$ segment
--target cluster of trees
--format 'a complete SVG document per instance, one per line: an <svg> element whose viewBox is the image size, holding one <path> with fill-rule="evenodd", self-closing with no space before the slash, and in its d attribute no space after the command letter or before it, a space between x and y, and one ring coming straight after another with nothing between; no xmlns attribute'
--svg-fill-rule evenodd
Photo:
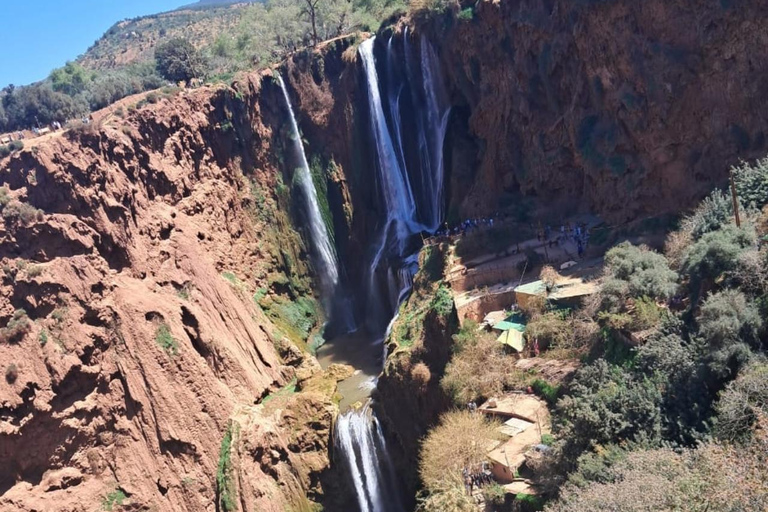
<svg viewBox="0 0 768 512"><path fill-rule="evenodd" d="M102 108L128 95L160 87L166 82L156 71L153 63L138 64L115 70L97 72L88 70L76 62L69 62L64 67L54 70L47 79L33 85L17 87L9 85L0 92L0 132L42 127L56 121L63 123L70 119L81 117L91 111Z"/></svg>
<svg viewBox="0 0 768 512"><path fill-rule="evenodd" d="M589 363L578 372L554 411L558 438L556 469L566 481L550 511L639 510L762 510L768 507L768 488L766 484L766 429L768 418L768 364L765 356L768 328L764 320L768 311L768 249L758 242L765 234L768 198L768 160L733 170L741 197L741 227L735 226L732 197L716 190L669 236L665 255L625 243L613 249L606 255L606 274L591 313L602 334ZM628 331L651 328L654 332L635 350L615 350ZM641 322L652 308L655 321Z"/></svg>
<svg viewBox="0 0 768 512"><path fill-rule="evenodd" d="M176 38L157 46L155 61L138 63L117 69L98 71L90 70L75 62L69 62L64 67L54 70L47 79L33 85L17 87L11 85L0 91L0 133L46 125L55 121L64 122L104 107L126 96L160 87L168 81L176 82L230 75L238 71L270 64L284 57L287 52L356 30L376 30L381 21L406 5L403 0L270 0L245 7L237 29L219 34L210 45L196 49L188 40Z"/></svg>
<svg viewBox="0 0 768 512"><path fill-rule="evenodd" d="M355 31L375 31L382 21L397 11L406 9L404 0L269 0L264 3L257 3L246 7L238 27L233 33L220 34L211 45L203 50L209 64L210 72L216 74L226 74L260 65L266 65L282 58L287 52Z"/></svg>
<svg viewBox="0 0 768 512"><path fill-rule="evenodd" d="M584 363L567 385L544 394L553 405L554 449L535 469L551 499L546 510L580 512L608 510L768 510L768 357L768 245L768 159L733 169L739 195L740 227L735 222L732 196L717 189L669 235L664 253L625 242L608 250L598 292L579 311L557 311L533 302L525 312L528 317L527 333L551 353L581 357ZM468 402L531 384L529 375L520 374L492 336L478 332L470 321L454 337L454 354L440 383L459 408ZM480 417L473 422L454 411L426 437L422 447L423 510L469 510L456 479L456 461L470 458L449 439L461 439L486 429ZM541 278L554 284L560 276L546 268Z"/></svg>

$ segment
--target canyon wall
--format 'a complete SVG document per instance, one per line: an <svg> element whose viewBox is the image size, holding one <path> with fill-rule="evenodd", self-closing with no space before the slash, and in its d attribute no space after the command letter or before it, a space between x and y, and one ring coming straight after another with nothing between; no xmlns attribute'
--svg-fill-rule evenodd
<svg viewBox="0 0 768 512"><path fill-rule="evenodd" d="M762 29L768 15L768 1L652 0L637 2L614 0L504 0L461 4L467 9L457 19L452 14L437 16L418 24L438 45L454 107L448 138L448 152L452 218L483 214L514 204L532 211L538 205L565 211L591 210L617 222L688 208L713 187L725 183L728 168L740 160L765 156L768 113L763 107L766 91L768 39Z"/></svg>
<svg viewBox="0 0 768 512"><path fill-rule="evenodd" d="M268 73L248 75L232 88L215 87L175 93L123 116L115 115L51 139L0 162L0 182L5 188L0 236L3 275L0 290L0 367L5 375L0 386L0 508L27 511L85 511L122 505L133 510L224 510L265 511L304 510L323 493L322 473L329 467L330 426L338 410L332 399L336 377L324 375L312 358L295 347L290 332L255 302L255 291L282 306L296 300L312 301L312 275L305 246L292 222L291 170L279 162L286 121L279 90Z"/></svg>

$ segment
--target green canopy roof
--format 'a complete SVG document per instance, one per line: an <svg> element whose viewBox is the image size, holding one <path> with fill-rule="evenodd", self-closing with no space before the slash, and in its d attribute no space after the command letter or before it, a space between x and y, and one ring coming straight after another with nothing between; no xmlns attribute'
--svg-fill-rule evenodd
<svg viewBox="0 0 768 512"><path fill-rule="evenodd" d="M492 326L495 330L503 331L507 331L511 329L517 330L521 333L525 331L526 323L524 316L521 313L517 312L511 315L500 322Z"/></svg>

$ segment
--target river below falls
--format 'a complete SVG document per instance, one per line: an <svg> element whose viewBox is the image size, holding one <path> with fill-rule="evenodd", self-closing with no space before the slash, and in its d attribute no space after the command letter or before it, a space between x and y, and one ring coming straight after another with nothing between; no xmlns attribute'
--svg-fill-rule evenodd
<svg viewBox="0 0 768 512"><path fill-rule="evenodd" d="M317 359L324 370L334 363L351 365L356 372L350 377L339 383L338 390L342 397L339 406L342 413L358 402L363 405L368 399L375 388L377 378L383 366L383 348L380 340L376 340L368 333L361 330L356 332L343 335L328 341L317 350Z"/></svg>

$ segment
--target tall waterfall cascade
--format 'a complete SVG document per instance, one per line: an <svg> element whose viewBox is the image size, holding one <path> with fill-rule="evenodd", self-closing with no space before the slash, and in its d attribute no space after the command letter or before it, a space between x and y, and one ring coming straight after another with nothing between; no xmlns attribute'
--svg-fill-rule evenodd
<svg viewBox="0 0 768 512"><path fill-rule="evenodd" d="M418 55L414 59L406 31L403 38L404 59L398 57L391 37L386 46L386 59L378 69L374 53L375 36L361 43L358 51L366 79L371 138L375 151L376 182L382 217L368 266L367 319L371 333L380 333L379 346L384 353L384 341L395 319L398 307L408 296L418 264L418 254L421 244L420 233L435 233L443 219L443 148L449 112L449 106L440 76L440 68L434 48L423 36L418 42ZM361 512L401 512L403 508L393 467L389 458L383 433L369 402L362 410L350 410L339 418L336 428L336 443L349 471ZM414 118L407 125L402 118L407 114ZM384 81L379 80L379 69L383 69ZM411 108L406 112L405 101Z"/></svg>
<svg viewBox="0 0 768 512"><path fill-rule="evenodd" d="M314 263L318 266L317 273L320 279L324 299L327 303L325 309L329 309L328 305L339 281L339 269L335 249L330 237L328 229L322 216L315 187L288 92L282 78L278 73L277 78L290 115L292 149L295 153L299 166L296 170L298 174L298 183L307 206L307 216L311 247L315 257Z"/></svg>

